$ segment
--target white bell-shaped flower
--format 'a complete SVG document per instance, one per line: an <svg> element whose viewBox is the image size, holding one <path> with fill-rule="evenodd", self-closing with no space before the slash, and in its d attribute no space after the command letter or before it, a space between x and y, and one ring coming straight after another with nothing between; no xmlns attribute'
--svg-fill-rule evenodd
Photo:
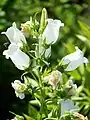
<svg viewBox="0 0 90 120"><path fill-rule="evenodd" d="M48 23L43 33L42 38L42 39L46 39L46 44L52 44L50 43L54 44L57 40L59 35L59 30L60 26L64 26L63 22L62 24L60 20L58 20L48 19L48 21L47 19Z"/></svg>
<svg viewBox="0 0 90 120"><path fill-rule="evenodd" d="M64 115L66 113L64 112L71 111L77 112L78 111L78 107L73 104L72 100L68 99L66 100L62 99L64 100L60 100L61 106L61 115Z"/></svg>
<svg viewBox="0 0 90 120"><path fill-rule="evenodd" d="M68 65L66 69L64 70L66 71L70 71L74 70L82 64L85 63L87 64L88 63L88 59L85 57L84 56L83 52L77 47L75 47L76 51L75 52L68 55L62 58L62 65Z"/></svg>
<svg viewBox="0 0 90 120"><path fill-rule="evenodd" d="M10 58L15 65L18 69L23 70L29 67L30 59L28 55L21 51L17 45L13 43L9 45L8 50L6 50L3 52L3 56L4 54L8 60Z"/></svg>
<svg viewBox="0 0 90 120"><path fill-rule="evenodd" d="M25 84L20 82L19 80L15 80L13 84L12 82L11 84L15 91L16 96L20 98L20 99L24 99L25 97L24 91L25 91L27 87L26 86Z"/></svg>
<svg viewBox="0 0 90 120"><path fill-rule="evenodd" d="M15 43L16 44L20 47L24 46L23 45L24 42L26 45L26 40L22 32L16 27L16 23L13 23L12 27L8 28L6 32L2 32L2 34L5 34L8 38L11 43Z"/></svg>

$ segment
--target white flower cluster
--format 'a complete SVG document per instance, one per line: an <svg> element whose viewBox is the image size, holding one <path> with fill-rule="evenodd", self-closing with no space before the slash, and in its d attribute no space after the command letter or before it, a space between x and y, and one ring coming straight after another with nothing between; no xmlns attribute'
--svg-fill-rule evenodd
<svg viewBox="0 0 90 120"><path fill-rule="evenodd" d="M29 67L30 59L27 54L24 53L21 49L22 46L23 48L23 44L26 44L26 40L22 32L20 31L16 28L16 24L14 23L13 22L13 26L9 28L8 28L6 32L2 32L2 34L5 34L8 38L11 44L9 46L7 51L6 49L3 53L3 55L5 55L7 60L8 59L10 58L15 65L18 69L23 70Z"/></svg>
<svg viewBox="0 0 90 120"><path fill-rule="evenodd" d="M5 34L9 40L10 41L10 45L8 46L8 50L5 50L2 54L6 56L6 59L8 59L10 58L16 67L21 70L24 70L28 68L30 64L30 59L28 55L22 50L25 44L27 47L27 42L23 33L27 32L31 24L31 28L33 29L34 23L32 25L32 21L33 20L29 21L24 24L22 24L22 29L21 31L17 28L15 23L9 28L8 28L6 32L2 32L2 34ZM43 30L42 34L38 35L38 44L39 48L35 50L35 54L38 50L39 52L39 57L43 56L44 53L46 59L48 57L51 55L51 45L56 43L57 39L58 41L59 34L59 30L61 26L64 26L64 22L63 24L60 20L46 19L47 23L44 30ZM62 58L62 66L67 65L67 68L66 66L65 71L70 71L74 70L82 64L84 63L86 64L88 63L88 59L85 57L84 56L83 52L77 47L75 47L76 51L75 52L68 55ZM46 80L54 89L58 84L58 83L62 84L62 74L60 71L56 70L54 71L52 71L48 76L44 77L45 82ZM22 99L25 97L24 91L25 91L27 87L23 82L22 84L19 80L15 80L13 84L12 82L12 87L14 88L16 96ZM65 100L67 101L61 101L61 114L64 114L65 109L68 110L69 110L75 107L74 106L70 100ZM68 92L67 94L70 95L75 95L76 93L76 88L77 88L76 84L73 84L72 80L69 80L68 84L69 88L67 88ZM36 38L37 38L34 34L35 30L33 33L33 37ZM39 23L36 22L37 26Z"/></svg>

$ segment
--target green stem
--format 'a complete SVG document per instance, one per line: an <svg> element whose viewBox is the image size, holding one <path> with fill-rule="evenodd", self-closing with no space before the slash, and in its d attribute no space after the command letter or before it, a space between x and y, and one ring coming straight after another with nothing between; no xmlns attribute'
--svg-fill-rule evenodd
<svg viewBox="0 0 90 120"><path fill-rule="evenodd" d="M44 113L46 117L48 116L46 111L47 107L46 109L45 97L44 86L41 76L41 73L38 69L39 80L39 84L41 96L40 103L41 101L41 106L40 110L41 116L41 120L42 120L42 114Z"/></svg>
<svg viewBox="0 0 90 120"><path fill-rule="evenodd" d="M28 55L34 59L37 59L29 52L28 51Z"/></svg>
<svg viewBox="0 0 90 120"><path fill-rule="evenodd" d="M43 101L43 97L42 90L43 92L42 88L43 86L42 85L42 81L40 71L38 69L39 81L39 85L41 92L41 101L40 99L41 105L40 110L41 116L41 120L42 120L42 111L43 107L42 109Z"/></svg>

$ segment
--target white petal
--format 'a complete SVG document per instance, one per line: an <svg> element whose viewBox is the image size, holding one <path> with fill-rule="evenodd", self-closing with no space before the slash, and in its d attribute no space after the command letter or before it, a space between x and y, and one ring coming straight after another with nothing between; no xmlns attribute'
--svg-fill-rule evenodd
<svg viewBox="0 0 90 120"><path fill-rule="evenodd" d="M18 50L15 54L10 57L13 62L18 69L23 70L29 67L29 61L30 63L29 58L24 52L23 52L20 50Z"/></svg>
<svg viewBox="0 0 90 120"><path fill-rule="evenodd" d="M48 19L48 23L43 33L43 39L47 38L46 39L46 43L48 44L55 43L57 41L59 34L59 29L61 25L62 27L61 21L59 20Z"/></svg>
<svg viewBox="0 0 90 120"><path fill-rule="evenodd" d="M76 51L62 58L62 65L65 65L72 61L73 61L83 58L83 52L79 49L77 48L79 47L75 47Z"/></svg>
<svg viewBox="0 0 90 120"><path fill-rule="evenodd" d="M12 61L18 69L23 70L29 67L30 60L27 54L26 54L20 50L17 46L18 45L12 44L10 44L8 48L8 55ZM4 54L5 54L5 53L4 52Z"/></svg>
<svg viewBox="0 0 90 120"><path fill-rule="evenodd" d="M88 59L84 57L84 63L88 64L86 63L88 63Z"/></svg>
<svg viewBox="0 0 90 120"><path fill-rule="evenodd" d="M8 38L11 43L13 41L14 31L13 27L9 27L11 28L8 28L6 32L2 32L2 34L5 34Z"/></svg>
<svg viewBox="0 0 90 120"><path fill-rule="evenodd" d="M21 82L19 80L15 80L14 83L16 83L20 84Z"/></svg>
<svg viewBox="0 0 90 120"><path fill-rule="evenodd" d="M5 54L6 59L9 59L8 50L4 50L3 53L4 56Z"/></svg>
<svg viewBox="0 0 90 120"><path fill-rule="evenodd" d="M73 82L70 78L69 82L69 86L73 86Z"/></svg>
<svg viewBox="0 0 90 120"><path fill-rule="evenodd" d="M76 90L77 88L77 84L74 84L73 86Z"/></svg>
<svg viewBox="0 0 90 120"><path fill-rule="evenodd" d="M66 67L65 71L70 71L74 70L82 64L84 63L88 63L88 59L84 57L84 55L82 51L77 47L75 47L76 51L75 52L68 55L62 58L62 65L67 65L68 63L67 69Z"/></svg>
<svg viewBox="0 0 90 120"><path fill-rule="evenodd" d="M66 71L70 71L74 70L82 64L84 63L84 56L83 58L79 58L76 60L74 60L70 62L65 70Z"/></svg>
<svg viewBox="0 0 90 120"><path fill-rule="evenodd" d="M65 70L66 71L70 71L74 70L78 67L83 63L83 59L77 59L79 60L74 60L70 62Z"/></svg>
<svg viewBox="0 0 90 120"><path fill-rule="evenodd" d="M2 32L2 34L5 34L8 38L11 43L16 43L19 47L23 46L23 43L22 42L26 43L26 40L22 32L14 26L13 26L9 28L8 28L6 32Z"/></svg>
<svg viewBox="0 0 90 120"><path fill-rule="evenodd" d="M69 61L68 56L66 56L62 58L62 65L66 65L66 64L70 63L70 59Z"/></svg>
<svg viewBox="0 0 90 120"><path fill-rule="evenodd" d="M13 82L11 83L12 87L16 90L18 84L19 85L22 83L18 80L15 80L13 84Z"/></svg>
<svg viewBox="0 0 90 120"><path fill-rule="evenodd" d="M64 23L60 23L62 22L59 20L54 20L54 24L58 26L56 27L60 26L58 27L63 26L64 26Z"/></svg>
<svg viewBox="0 0 90 120"><path fill-rule="evenodd" d="M21 99L24 99L25 98L25 94L23 93L19 93L19 96L17 96Z"/></svg>
<svg viewBox="0 0 90 120"><path fill-rule="evenodd" d="M53 19L49 18L47 19L48 23L54 22L53 21Z"/></svg>

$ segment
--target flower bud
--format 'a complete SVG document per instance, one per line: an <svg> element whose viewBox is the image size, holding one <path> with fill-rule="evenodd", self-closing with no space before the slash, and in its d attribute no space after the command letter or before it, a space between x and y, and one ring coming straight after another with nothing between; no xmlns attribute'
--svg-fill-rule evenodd
<svg viewBox="0 0 90 120"><path fill-rule="evenodd" d="M77 94L76 93L77 85L72 83L74 82L70 79L66 85L65 91L66 91L69 96L73 96Z"/></svg>
<svg viewBox="0 0 90 120"><path fill-rule="evenodd" d="M44 8L43 8L41 16L40 27L39 31L41 32L39 33L42 33L46 25L47 13L46 9Z"/></svg>
<svg viewBox="0 0 90 120"><path fill-rule="evenodd" d="M31 22L30 21L26 21L28 22L21 24L21 31L22 31L24 35L28 37L30 33L29 34L30 30L30 26Z"/></svg>
<svg viewBox="0 0 90 120"><path fill-rule="evenodd" d="M77 118L74 120L88 120L88 118L83 116L83 115L77 112L73 115Z"/></svg>
<svg viewBox="0 0 90 120"><path fill-rule="evenodd" d="M61 85L62 83L62 73L57 70L56 71L52 71L50 75L45 77L44 79L45 81L49 81L50 82L48 83L54 87L56 87L59 82L60 82Z"/></svg>
<svg viewBox="0 0 90 120"><path fill-rule="evenodd" d="M21 24L21 30L26 37L29 37L29 35L34 37L32 38L36 38L38 26L39 26L39 22L35 19L34 21L32 18L33 17L30 17L30 21L28 21L25 23Z"/></svg>

